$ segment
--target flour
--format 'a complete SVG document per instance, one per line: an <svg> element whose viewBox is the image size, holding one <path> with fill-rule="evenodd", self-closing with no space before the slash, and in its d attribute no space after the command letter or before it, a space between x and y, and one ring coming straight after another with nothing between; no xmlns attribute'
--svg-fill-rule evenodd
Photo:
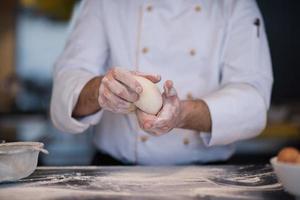
<svg viewBox="0 0 300 200"><path fill-rule="evenodd" d="M84 170L80 170L81 168L61 168L65 170L64 174L54 172L47 176L36 176L20 181L21 184L15 187L0 188L0 199L9 199L11 200L20 198L33 200L38 199L63 199L70 196L74 199L107 197L135 197L138 199L141 197L166 197L171 194L173 200L174 196L181 200L183 196L189 198L212 196L217 197L247 199L252 198L252 194L259 192L264 192L282 190L282 186L276 181L266 181L266 176L270 177L274 176L273 172L267 170L255 171L251 173L246 169L237 169L243 171L243 173L237 172L235 168L203 167L191 166L189 167L132 167L124 168L120 167L106 168L83 168ZM54 170L58 168L40 168L41 171ZM254 196L258 199L260 197Z"/></svg>
<svg viewBox="0 0 300 200"><path fill-rule="evenodd" d="M227 180L235 181L243 183L256 183L260 181L260 177L246 177L248 178L242 177L235 177L233 178L228 178Z"/></svg>

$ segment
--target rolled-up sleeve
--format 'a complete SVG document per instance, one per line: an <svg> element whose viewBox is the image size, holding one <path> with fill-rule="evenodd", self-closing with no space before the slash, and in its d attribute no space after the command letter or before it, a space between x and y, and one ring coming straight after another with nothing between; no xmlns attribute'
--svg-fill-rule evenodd
<svg viewBox="0 0 300 200"><path fill-rule="evenodd" d="M210 94L206 95L203 99L209 107L212 121L212 130L210 134L203 134L204 141L208 146L229 144L239 140L247 139L256 136L264 129L266 122L267 111L269 107L273 78L269 50L262 17L254 0L242 1L237 0L230 9L231 16L229 18L229 23L223 51L221 58L222 66L220 72L220 89Z"/></svg>
<svg viewBox="0 0 300 200"><path fill-rule="evenodd" d="M102 111L99 112L81 119L76 119L72 117L72 112L76 104L81 91L87 82L93 78L105 72L107 58L108 54L107 43L103 26L103 20L101 16L101 1L89 0L84 0L80 6L79 15L73 18L74 22L67 42L64 50L55 64L53 78L53 86L50 110L51 119L56 128L57 128L64 132L75 133L79 133L85 131L91 125L97 124L101 118Z"/></svg>

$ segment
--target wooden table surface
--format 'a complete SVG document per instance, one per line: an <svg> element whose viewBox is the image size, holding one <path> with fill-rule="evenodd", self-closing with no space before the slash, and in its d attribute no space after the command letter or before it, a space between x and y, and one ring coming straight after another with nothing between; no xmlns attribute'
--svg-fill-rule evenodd
<svg viewBox="0 0 300 200"><path fill-rule="evenodd" d="M46 200L91 199L193 199L287 199L294 199L294 197L285 192L276 177L270 165L256 165L238 166L218 165L214 166L207 165L203 166L188 166L166 167L105 167L40 167L30 176L24 179L14 182L0 184L0 199L6 199L13 200L18 199L29 200L42 199Z"/></svg>

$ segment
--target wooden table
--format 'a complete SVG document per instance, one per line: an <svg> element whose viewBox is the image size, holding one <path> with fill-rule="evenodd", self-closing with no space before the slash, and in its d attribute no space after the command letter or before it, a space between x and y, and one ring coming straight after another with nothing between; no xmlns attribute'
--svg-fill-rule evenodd
<svg viewBox="0 0 300 200"><path fill-rule="evenodd" d="M10 183L4 183L0 184L0 199L6 199L13 200L18 199L29 200L42 199L46 200L91 199L187 199L273 199L295 199L291 195L287 194L283 189L272 169L270 165L262 166L253 165L241 166L237 166L219 165L215 166L206 165L204 166L188 166L166 167L81 167L40 167L30 176L24 179Z"/></svg>

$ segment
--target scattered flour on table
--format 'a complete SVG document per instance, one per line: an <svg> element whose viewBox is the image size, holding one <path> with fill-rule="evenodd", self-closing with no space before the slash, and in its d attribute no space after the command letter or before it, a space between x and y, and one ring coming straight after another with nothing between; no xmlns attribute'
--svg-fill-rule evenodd
<svg viewBox="0 0 300 200"><path fill-rule="evenodd" d="M255 191L264 191L281 189L281 184L275 183L265 185L253 186L229 185L220 184L214 180L217 178L225 178L225 180L239 183L250 184L260 183L265 176L272 172L261 173L254 175L243 174L241 175L234 174L229 177L228 170L221 168L211 168L185 167L183 168L173 168L164 170L153 168L153 170L145 171L134 168L124 171L113 171L106 175L90 176L83 173L77 172L73 175L51 175L42 180L24 184L17 187L4 188L0 188L0 199L18 199L18 198L34 200L37 199L48 199L51 195L51 199L67 197L71 195L79 199L82 197L91 197L99 195L110 196L133 196L137 195L158 196L163 196L167 193L174 195L183 195L191 197L200 196L212 196L230 198L249 199L247 193ZM76 185L76 181L81 183Z"/></svg>

